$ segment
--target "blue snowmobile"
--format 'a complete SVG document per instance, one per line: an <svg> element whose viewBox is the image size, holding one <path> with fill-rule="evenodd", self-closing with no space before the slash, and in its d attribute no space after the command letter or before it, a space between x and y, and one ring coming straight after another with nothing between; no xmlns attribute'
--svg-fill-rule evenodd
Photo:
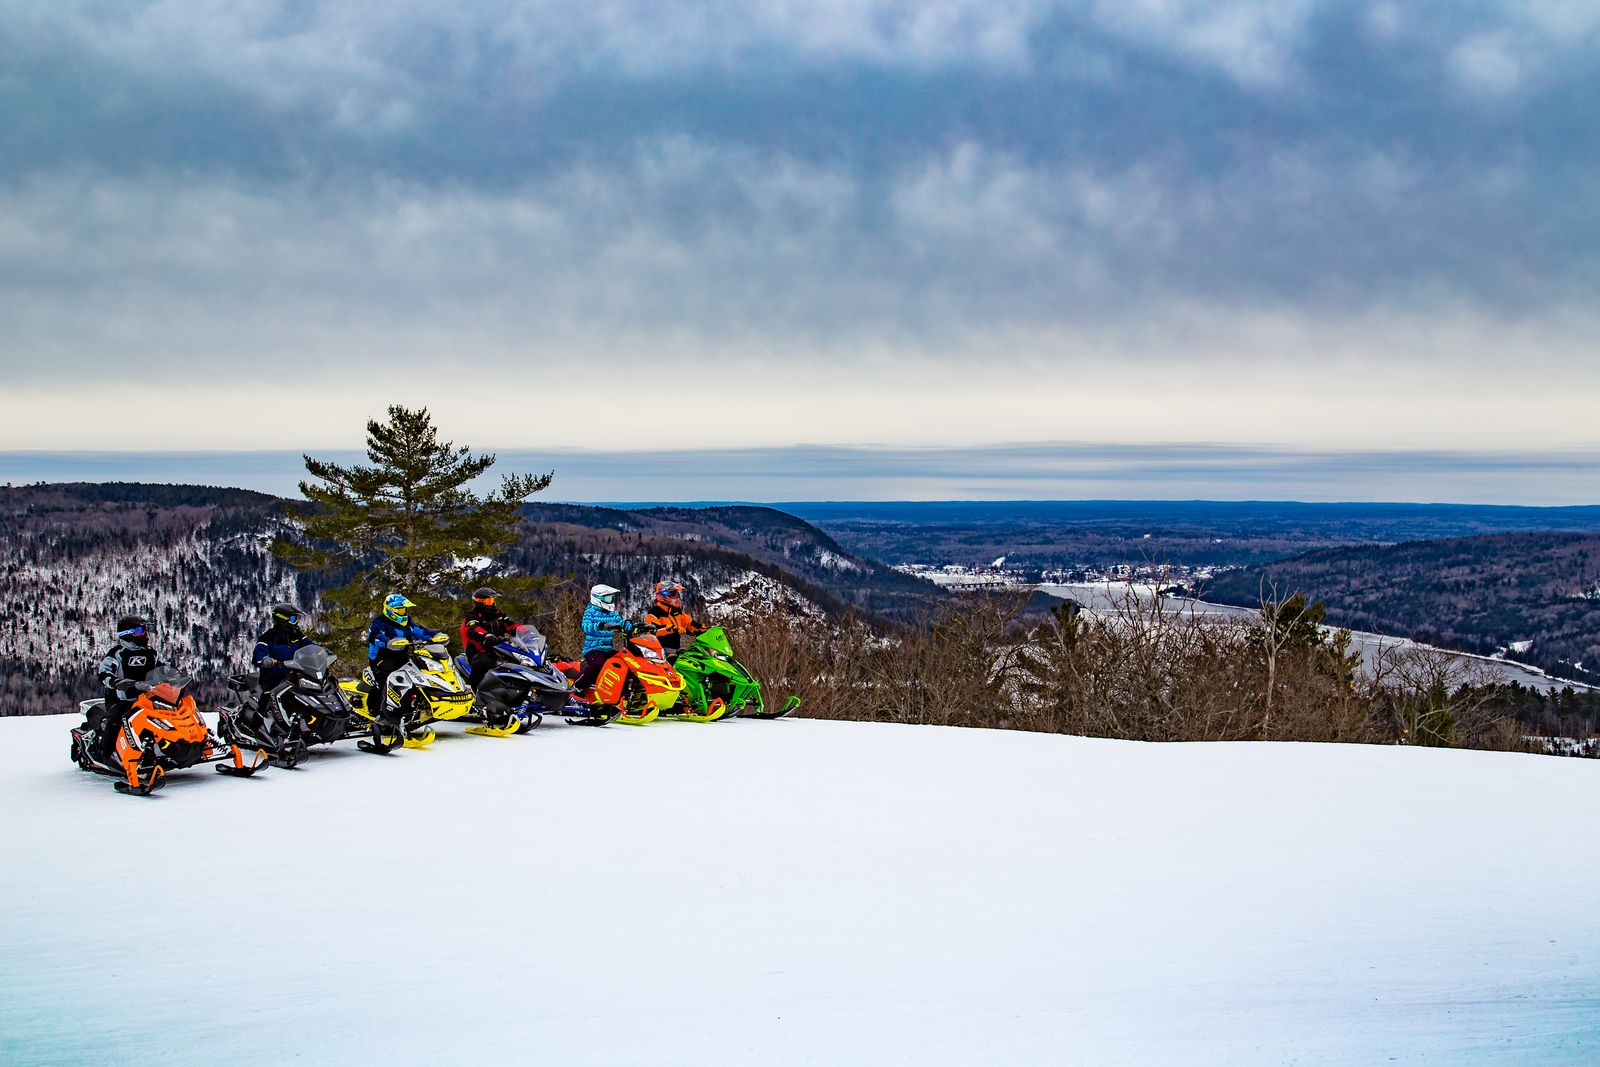
<svg viewBox="0 0 1600 1067"><path fill-rule="evenodd" d="M541 723L543 714L556 714L568 710L572 692L570 680L555 666L544 635L532 625L518 625L492 649L496 660L474 684L475 701L473 718L485 724L469 728L469 732L502 737L530 731ZM455 657L462 677L470 677L470 665L465 654ZM585 709L572 709L585 722L590 721Z"/></svg>

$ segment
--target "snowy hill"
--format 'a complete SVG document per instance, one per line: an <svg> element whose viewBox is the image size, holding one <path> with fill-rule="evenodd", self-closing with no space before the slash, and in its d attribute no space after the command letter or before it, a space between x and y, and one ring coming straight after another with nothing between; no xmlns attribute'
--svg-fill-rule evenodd
<svg viewBox="0 0 1600 1067"><path fill-rule="evenodd" d="M0 1062L11 1064L544 1063L1079 1063L1108 1064L1593 1063L1600 1059L1600 867L1579 831L1600 798L1594 762L1430 749L1274 744L1147 745L1061 736L800 720L588 730L558 726L504 741L443 732L433 749L376 758L345 749L243 782L189 771L152 799L129 799L68 765L65 717L0 720L0 900Z"/></svg>

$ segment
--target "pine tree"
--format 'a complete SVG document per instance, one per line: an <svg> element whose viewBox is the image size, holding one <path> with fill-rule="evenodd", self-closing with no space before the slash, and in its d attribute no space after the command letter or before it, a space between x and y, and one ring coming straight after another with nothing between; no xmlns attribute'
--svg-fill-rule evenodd
<svg viewBox="0 0 1600 1067"><path fill-rule="evenodd" d="M468 447L441 440L428 410L391 405L386 422L367 421L367 455L372 465L342 465L303 456L309 478L298 485L307 502L294 509L300 536L279 539L274 552L300 571L315 571L334 580L350 574L348 582L321 594L321 622L326 640L341 657L360 663L365 657L365 630L387 594L399 591L417 604L412 614L425 625L452 633L471 588L491 583L514 616L548 580L498 573L492 560L516 542L522 502L549 485L554 474L505 476L499 491L483 497L467 487L495 463L494 454L473 455Z"/></svg>

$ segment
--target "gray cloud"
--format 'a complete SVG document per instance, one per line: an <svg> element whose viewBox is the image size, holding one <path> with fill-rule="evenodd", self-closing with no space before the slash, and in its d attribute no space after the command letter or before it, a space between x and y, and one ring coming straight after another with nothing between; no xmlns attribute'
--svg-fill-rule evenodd
<svg viewBox="0 0 1600 1067"><path fill-rule="evenodd" d="M908 373L967 364L1022 375L1043 364L1102 379L1137 369L1202 364L1218 375L1332 362L1358 377L1396 366L1486 368L1499 358L1564 380L1568 394L1600 398L1590 356L1600 331L1593 295L1600 280L1600 7L1561 0L1390 3L1347 0L1083 0L1079 2L569 3L63 2L0 12L0 367L32 389L134 363L142 380L262 381L262 366L341 389L448 354L505 370L669 355L700 371L739 364L753 379L795 359ZM32 444L44 420L7 440Z"/></svg>

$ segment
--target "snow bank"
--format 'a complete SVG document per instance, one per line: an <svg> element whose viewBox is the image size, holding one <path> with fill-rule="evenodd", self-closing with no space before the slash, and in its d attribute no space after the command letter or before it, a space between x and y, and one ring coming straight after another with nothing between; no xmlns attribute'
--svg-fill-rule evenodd
<svg viewBox="0 0 1600 1067"><path fill-rule="evenodd" d="M378 758L345 749L243 782L192 771L149 800L124 798L67 763L67 718L0 720L0 916L0 1063L153 1063L802 1063L1593 1063L1600 1058L1600 866L1577 831L1600 799L1600 767L1589 761L1418 749L1272 744L1154 746L1056 736L813 721L548 730L504 741L443 732L433 749Z"/></svg>

